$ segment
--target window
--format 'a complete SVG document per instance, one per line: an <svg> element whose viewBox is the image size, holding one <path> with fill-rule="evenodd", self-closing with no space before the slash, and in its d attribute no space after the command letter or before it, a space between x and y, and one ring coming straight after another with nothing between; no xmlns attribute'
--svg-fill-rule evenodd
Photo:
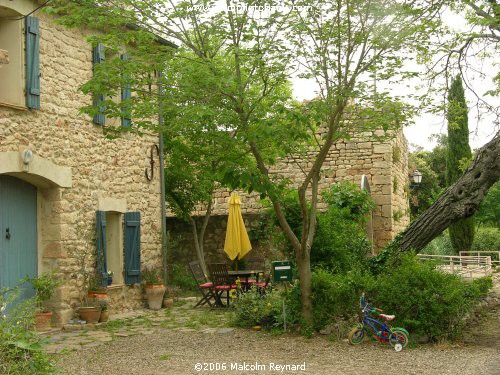
<svg viewBox="0 0 500 375"><path fill-rule="evenodd" d="M23 21L17 19L21 14L7 8L0 7L0 49L7 51L9 58L9 63L1 66L0 71L0 103L20 107L25 107L24 86L24 60Z"/></svg>
<svg viewBox="0 0 500 375"><path fill-rule="evenodd" d="M29 16L23 18L21 13L12 9L0 6L0 49L6 50L9 56L9 64L3 64L0 70L0 104L18 107L26 107L34 109L40 109L40 81L39 46L40 33L39 30L39 20L35 17ZM20 1L13 4L18 6L26 11L26 2Z"/></svg>
<svg viewBox="0 0 500 375"><path fill-rule="evenodd" d="M131 89L129 85L121 88L120 93L117 95L107 97L103 94L97 93L94 96L93 105L99 108L100 112L94 115L93 122L98 125L118 126L120 125L126 127L131 126L130 110L128 104L123 111L123 116L119 119L116 118L106 119L104 112L105 112L105 108L102 104L106 99L110 100L118 105L124 101L130 100L131 96ZM101 64L108 60L110 61L118 56L109 52L102 43L98 43L93 49L93 56L94 72L97 64ZM121 54L120 59L125 62L129 58L127 54Z"/></svg>
<svg viewBox="0 0 500 375"><path fill-rule="evenodd" d="M102 282L102 286L108 286L108 270L113 272L112 284L119 285L124 283L128 285L140 282L140 212L127 212L124 214L112 211L96 211L96 218L97 272L101 276Z"/></svg>
<svg viewBox="0 0 500 375"><path fill-rule="evenodd" d="M122 214L117 212L106 212L106 221L107 225L106 232L106 256L107 272L111 271L113 273L112 284L123 284L123 242L122 219Z"/></svg>

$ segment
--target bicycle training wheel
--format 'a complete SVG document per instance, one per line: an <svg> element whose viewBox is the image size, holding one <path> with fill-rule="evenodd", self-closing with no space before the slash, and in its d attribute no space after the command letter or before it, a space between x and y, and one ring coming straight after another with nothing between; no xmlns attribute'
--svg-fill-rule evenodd
<svg viewBox="0 0 500 375"><path fill-rule="evenodd" d="M407 346L409 340L407 332L406 333L404 329L395 328L391 330L389 341L389 342L392 347L396 348L396 345L399 344L401 345L401 349ZM399 349L399 345L398 348L396 349Z"/></svg>
<svg viewBox="0 0 500 375"><path fill-rule="evenodd" d="M364 332L365 334L363 327L358 326L356 327L355 327L349 332L348 337L348 342L353 345L361 344L364 338Z"/></svg>

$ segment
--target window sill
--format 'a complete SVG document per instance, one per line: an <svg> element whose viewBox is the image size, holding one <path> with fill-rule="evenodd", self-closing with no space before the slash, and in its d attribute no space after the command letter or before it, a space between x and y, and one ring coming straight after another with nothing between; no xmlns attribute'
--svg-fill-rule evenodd
<svg viewBox="0 0 500 375"><path fill-rule="evenodd" d="M28 111L29 110L26 106L22 106L8 103L2 102L0 100L0 107L6 107L10 108L24 111Z"/></svg>
<svg viewBox="0 0 500 375"><path fill-rule="evenodd" d="M122 289L124 286L124 284L113 284L107 287L108 290L113 290Z"/></svg>

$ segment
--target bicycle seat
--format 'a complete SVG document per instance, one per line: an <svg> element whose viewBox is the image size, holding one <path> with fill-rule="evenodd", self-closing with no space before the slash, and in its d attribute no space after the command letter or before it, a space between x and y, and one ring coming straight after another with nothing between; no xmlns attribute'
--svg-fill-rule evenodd
<svg viewBox="0 0 500 375"><path fill-rule="evenodd" d="M395 319L395 315L391 315L382 314L378 315L383 318L383 319L387 321L391 321Z"/></svg>

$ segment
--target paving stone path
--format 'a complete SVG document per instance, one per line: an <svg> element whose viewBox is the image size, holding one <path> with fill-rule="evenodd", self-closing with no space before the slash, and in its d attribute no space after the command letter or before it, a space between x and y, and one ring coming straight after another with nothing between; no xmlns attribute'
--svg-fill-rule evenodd
<svg viewBox="0 0 500 375"><path fill-rule="evenodd" d="M175 303L172 308L155 311L144 309L114 316L108 322L94 325L69 325L65 327L61 331L45 333L46 341L45 349L47 353L53 354L64 353L82 349L96 347L120 337L128 337L138 335L153 335L160 327L182 332L225 333L231 332L234 328L227 328L229 316L226 311L211 310L207 308L192 309L197 298L189 297Z"/></svg>

